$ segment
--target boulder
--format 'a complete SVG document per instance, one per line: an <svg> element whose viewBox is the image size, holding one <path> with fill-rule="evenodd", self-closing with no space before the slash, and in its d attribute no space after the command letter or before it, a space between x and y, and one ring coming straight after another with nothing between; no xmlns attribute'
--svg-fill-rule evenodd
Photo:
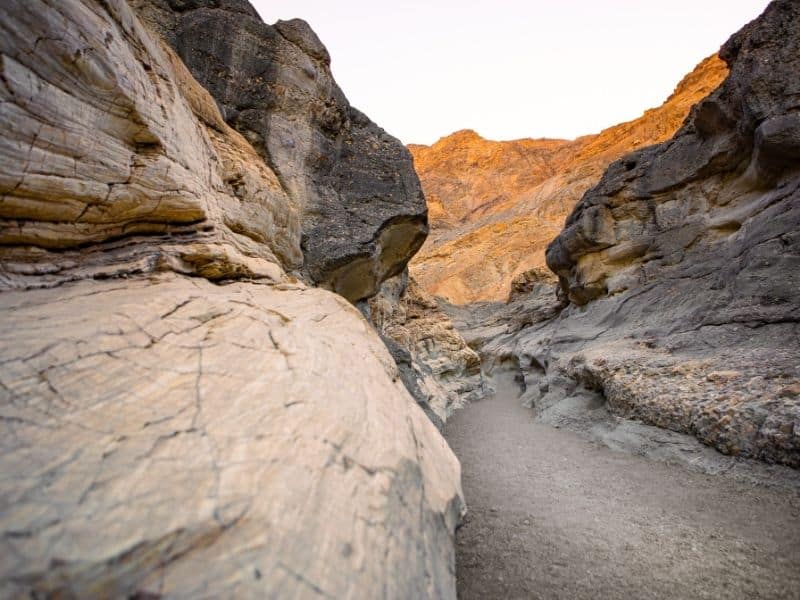
<svg viewBox="0 0 800 600"><path fill-rule="evenodd" d="M5 597L389 597L455 597L453 531L462 511L458 463L436 429L408 395L382 342L356 309L335 294L302 286L241 283L217 286L204 279L167 274L149 279L76 282L53 289L0 292L2 356L0 399L0 499L0 596Z"/></svg>
<svg viewBox="0 0 800 600"><path fill-rule="evenodd" d="M317 211L318 229L308 229L309 207L282 178L289 172L311 182L302 161L281 172L225 121L217 104L172 49L137 16L133 0L11 0L0 4L0 597L455 597L453 532L463 510L459 463L407 390L378 333L346 299L298 279L304 269L304 246L324 229L323 211ZM373 241L358 247L385 260L386 272L370 271L372 286L395 268L402 268L408 240L395 227L380 227ZM167 5L177 18L213 9L238 15L245 38L256 11L240 0L173 0ZM408 182L412 196L394 197L404 207L414 194L411 164L358 156L363 182L382 180ZM282 26L284 51L326 61L321 46L297 23ZM292 107L307 122L321 118L311 98ZM371 219L371 201L363 196L357 209ZM407 218L403 208L394 213L394 225Z"/></svg>

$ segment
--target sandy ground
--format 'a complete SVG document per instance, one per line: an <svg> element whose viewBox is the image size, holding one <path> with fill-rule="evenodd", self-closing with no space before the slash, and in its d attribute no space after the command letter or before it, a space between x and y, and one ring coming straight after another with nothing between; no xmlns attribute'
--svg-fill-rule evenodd
<svg viewBox="0 0 800 600"><path fill-rule="evenodd" d="M461 600L502 598L581 599L623 598L627 600L657 598L800 598L800 489L792 485L766 487L724 476L691 472L687 467L612 449L575 432L535 422L532 410L521 407L513 377L496 378L497 395L458 411L445 426L445 435L462 464L464 489L469 512L457 535L458 592Z"/></svg>

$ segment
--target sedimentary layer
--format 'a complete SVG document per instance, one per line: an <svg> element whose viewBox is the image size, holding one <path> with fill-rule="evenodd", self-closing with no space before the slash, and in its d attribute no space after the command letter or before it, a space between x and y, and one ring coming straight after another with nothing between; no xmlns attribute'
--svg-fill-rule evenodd
<svg viewBox="0 0 800 600"><path fill-rule="evenodd" d="M303 21L266 26L244 1L14 0L0 4L0 312L0 532L0 597L454 597L453 534L463 506L456 458L402 383L400 373L378 334L349 301L373 294L387 277L402 271L425 232L425 207L407 150L350 106L329 75L327 52ZM167 42L194 49L211 62L200 82ZM235 83L233 95L254 103L234 117L230 106L208 94ZM164 29L145 17L158 7ZM230 44L250 55L241 65ZM255 66L271 66L260 81Z"/></svg>

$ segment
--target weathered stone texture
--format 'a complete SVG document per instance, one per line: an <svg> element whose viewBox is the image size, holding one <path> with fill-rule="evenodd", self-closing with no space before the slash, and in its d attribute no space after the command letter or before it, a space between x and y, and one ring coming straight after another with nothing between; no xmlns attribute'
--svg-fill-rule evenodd
<svg viewBox="0 0 800 600"><path fill-rule="evenodd" d="M224 124L212 99L191 77L174 54L145 29L124 2L112 2L105 8L90 2L55 3L37 0L4 2L0 10L2 77L0 88L0 157L3 167L0 177L0 238L4 286L50 285L66 279L170 269L217 279L244 276L282 279L284 270L301 267L300 221L296 207L272 173L241 136Z"/></svg>
<svg viewBox="0 0 800 600"><path fill-rule="evenodd" d="M445 422L452 412L466 403L479 400L490 390L482 375L480 357L468 346L446 314L439 308L437 300L425 293L415 281L405 272L401 275L385 281L379 294L370 299L366 311L377 329L385 339L404 375L404 381L414 397L435 414L437 422Z"/></svg>
<svg viewBox="0 0 800 600"><path fill-rule="evenodd" d="M10 0L0 4L0 430L0 597L454 597L453 532L462 509L458 463L433 425L405 390L394 362L371 325L343 298L296 281L322 264L313 257L327 248L350 287L315 278L352 299L374 292L381 280L402 267L425 226L424 206L406 150L353 110L343 112L351 127L320 142L308 123L335 123L345 100L325 70L320 87L336 100L329 115L319 113L319 98L294 94L290 112L270 123L285 143L310 144L297 156L265 153L225 122L219 106L172 51L124 0ZM288 57L312 68L327 68L327 54L303 22L254 26L256 13L245 1L174 0L160 4L175 20L225 12L235 40L247 38L276 56L259 55L262 65ZM357 179L350 195L315 196L292 187L318 185L321 191ZM302 73L288 67L263 90L277 90ZM331 240L353 227L354 239L335 252ZM333 144L338 155L315 155ZM229 39L220 33L197 44ZM308 125L287 128L292 117Z"/></svg>
<svg viewBox="0 0 800 600"><path fill-rule="evenodd" d="M692 320L770 320L797 312L800 269L797 231L800 226L800 132L800 87L796 84L800 65L800 8L795 1L774 1L763 16L732 37L719 53L729 64L730 74L721 87L694 107L686 122L671 141L629 155L610 166L599 184L587 193L567 220L565 229L547 250L548 265L560 276L572 301L580 304L599 296L669 280L692 279L698 305ZM729 315L708 314L723 303Z"/></svg>
<svg viewBox="0 0 800 600"><path fill-rule="evenodd" d="M0 499L0 596L121 597L150 594L171 597L454 597L453 531L461 509L458 463L432 423L410 399L383 344L357 310L330 292L289 285L278 287L241 282L223 286L170 274L154 279L74 283L54 289L0 293L0 339L2 370L0 377Z"/></svg>
<svg viewBox="0 0 800 600"><path fill-rule="evenodd" d="M138 0L139 13L165 36L199 82L206 87L218 103L226 122L244 135L275 172L285 192L299 208L302 222L304 272L315 282L356 301L375 294L383 280L401 272L427 235L427 208L408 150L349 104L332 77L328 52L309 26L301 20L283 21L268 26L255 14L248 14L241 2L167 2L163 0Z"/></svg>

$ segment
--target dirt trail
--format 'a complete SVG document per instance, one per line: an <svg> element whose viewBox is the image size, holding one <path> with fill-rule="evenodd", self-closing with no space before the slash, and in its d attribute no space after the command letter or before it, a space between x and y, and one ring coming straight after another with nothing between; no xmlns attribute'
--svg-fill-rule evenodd
<svg viewBox="0 0 800 600"><path fill-rule="evenodd" d="M518 390L510 375L495 380L496 396L459 410L445 426L445 435L462 464L464 489L470 513L457 535L458 592L461 600L504 598L624 599L671 598L800 598L800 492L796 488L756 486L727 477L694 473L685 468L610 449L573 432L534 422L532 411L519 405Z"/></svg>

